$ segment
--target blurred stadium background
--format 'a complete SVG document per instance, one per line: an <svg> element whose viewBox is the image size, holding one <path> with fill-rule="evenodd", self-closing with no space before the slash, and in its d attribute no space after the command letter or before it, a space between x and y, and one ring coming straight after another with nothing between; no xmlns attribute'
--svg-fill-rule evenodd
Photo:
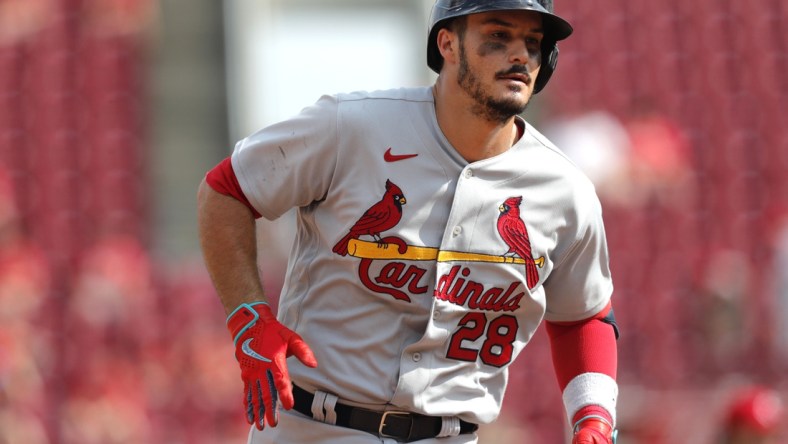
<svg viewBox="0 0 788 444"><path fill-rule="evenodd" d="M424 41L430 0L0 0L0 444L244 443L247 428L241 414L240 379L220 306L200 261L195 222L195 189L205 171L229 154L235 141L253 130L297 112L324 93L426 84L434 80L424 63ZM615 306L620 325L620 443L711 443L722 426L734 394L751 385L769 387L785 402L788 334L788 141L785 128L788 99L788 5L783 0L658 2L643 0L562 0L556 10L576 26L576 34L561 46L558 70L549 87L534 100L525 117L559 143L596 182L603 201L616 287ZM482 442L563 443L566 427L545 341L541 332L515 365L501 421L483 429ZM261 266L269 293L274 299L280 284L292 225L285 219L260 223ZM785 433L784 416L774 426Z"/></svg>

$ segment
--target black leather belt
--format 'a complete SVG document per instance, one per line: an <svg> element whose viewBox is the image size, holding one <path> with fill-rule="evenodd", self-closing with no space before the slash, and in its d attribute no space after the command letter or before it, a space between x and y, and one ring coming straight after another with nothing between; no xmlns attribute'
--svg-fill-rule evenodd
<svg viewBox="0 0 788 444"><path fill-rule="evenodd" d="M334 408L336 415L336 425L366 432L379 437L392 438L400 442L409 442L436 437L440 434L442 426L442 418L406 412L394 411L375 411L347 405L337 402ZM314 395L303 389L294 385L293 392L295 402L294 409L307 416L312 417L312 406ZM460 420L460 434L471 433L478 429L478 425Z"/></svg>

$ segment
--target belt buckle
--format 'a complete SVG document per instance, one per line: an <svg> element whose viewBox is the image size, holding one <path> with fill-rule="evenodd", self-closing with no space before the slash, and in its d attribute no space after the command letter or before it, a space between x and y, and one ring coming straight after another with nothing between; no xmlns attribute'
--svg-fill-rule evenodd
<svg viewBox="0 0 788 444"><path fill-rule="evenodd" d="M391 410L389 411L384 411L380 421L378 432L379 437L384 438L396 438L394 439L403 438L402 436L391 435L384 433L384 429L386 425L386 420L387 416L391 415L398 416L402 416L410 419L410 426L408 432L408 436L404 437L405 440L409 440L412 432L413 423L413 419L410 414L410 412L402 411L397 411Z"/></svg>

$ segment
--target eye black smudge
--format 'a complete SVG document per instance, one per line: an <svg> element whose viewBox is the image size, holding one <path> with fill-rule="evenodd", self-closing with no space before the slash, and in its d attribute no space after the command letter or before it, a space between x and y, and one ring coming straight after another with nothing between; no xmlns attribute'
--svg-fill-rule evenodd
<svg viewBox="0 0 788 444"><path fill-rule="evenodd" d="M495 42L485 42L478 48L477 53L478 56L486 56L496 52L500 52L505 51L506 47L504 44Z"/></svg>

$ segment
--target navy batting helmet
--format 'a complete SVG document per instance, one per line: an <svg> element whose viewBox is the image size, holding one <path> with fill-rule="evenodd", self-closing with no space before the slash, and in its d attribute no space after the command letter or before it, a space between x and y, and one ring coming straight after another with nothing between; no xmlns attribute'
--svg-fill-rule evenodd
<svg viewBox="0 0 788 444"><path fill-rule="evenodd" d="M556 42L570 36L573 31L572 26L565 20L554 14L553 4L552 0L437 0L433 7L431 14L427 52L427 61L430 68L437 73L442 68L443 60L437 46L437 35L439 30L448 26L452 19L459 17L477 13L495 11L527 10L539 12L542 16L545 33L542 45L543 62L534 87L534 94L542 90L547 83L557 65L558 49Z"/></svg>

